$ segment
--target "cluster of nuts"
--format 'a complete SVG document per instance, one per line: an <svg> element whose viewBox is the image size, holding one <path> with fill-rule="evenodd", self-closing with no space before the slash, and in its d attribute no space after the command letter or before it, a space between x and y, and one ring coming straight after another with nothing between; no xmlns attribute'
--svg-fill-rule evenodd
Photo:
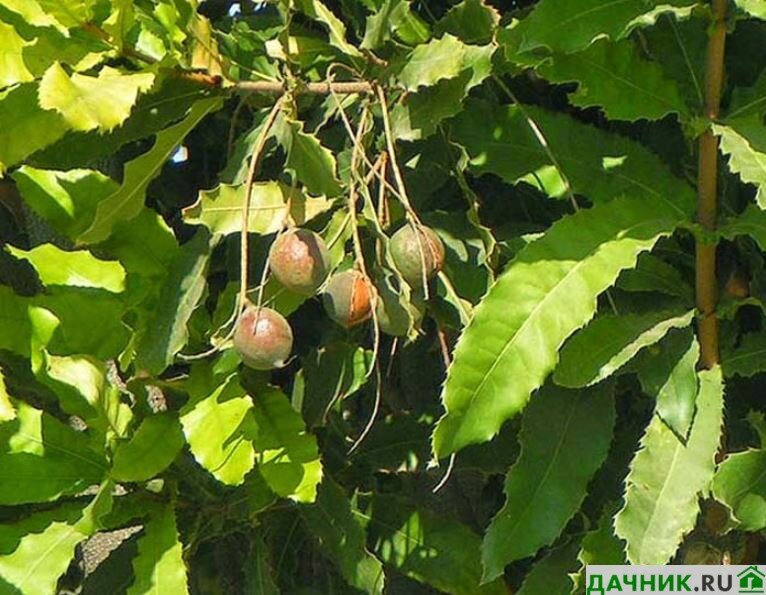
<svg viewBox="0 0 766 595"><path fill-rule="evenodd" d="M330 270L330 257L326 244L319 235L307 229L295 228L279 236L270 249L268 260L271 273L285 288L303 295L314 295L326 281ZM290 325L284 317L273 309L248 304L239 318L234 336L234 346L244 363L253 369L266 370L284 366L292 350L293 336ZM420 287L442 269L445 255L443 244L434 231L428 228L406 225L392 236L390 246L393 261L405 281L414 288ZM347 329L368 320L372 315L372 306L375 301L376 289L370 280L360 271L353 269L334 274L327 282L322 295L322 302L330 318ZM381 322L387 320L382 300L377 300L376 315Z"/></svg>

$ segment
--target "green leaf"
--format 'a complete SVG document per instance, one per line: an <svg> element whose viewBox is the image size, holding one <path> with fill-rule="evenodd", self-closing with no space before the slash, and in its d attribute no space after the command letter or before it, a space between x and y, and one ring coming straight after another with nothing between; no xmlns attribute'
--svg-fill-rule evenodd
<svg viewBox="0 0 766 595"><path fill-rule="evenodd" d="M149 316L145 327L139 336L136 348L136 367L157 375L172 363L174 357L188 342L189 332L187 327L193 312L200 304L207 284L206 277L211 248L211 238L206 229L200 229L191 240L182 246L176 257L170 264L168 274L160 290L157 302Z"/></svg>
<svg viewBox="0 0 766 595"><path fill-rule="evenodd" d="M697 496L709 487L715 468L715 456L719 446L723 419L723 386L720 368L699 372L700 388L697 398L697 412L686 444L682 443L670 429L656 416L652 418L641 442L641 446L632 463L626 482L625 504L615 518L615 533L627 542L627 559L632 564L663 565L672 557L685 534L693 529L699 509Z"/></svg>
<svg viewBox="0 0 766 595"><path fill-rule="evenodd" d="M0 588L10 584L14 590L4 592L26 594L45 594L57 592L56 586L60 576L65 573L74 555L77 544L100 529L100 520L111 509L113 484L106 482L92 501L85 508L80 504L64 504L52 510L32 514L14 524L0 524Z"/></svg>
<svg viewBox="0 0 766 595"><path fill-rule="evenodd" d="M626 270L619 276L616 286L621 289L634 292L640 292L657 291L665 294L682 298L689 304L693 301L693 291L689 284L683 278L678 269L650 253L640 255L635 269Z"/></svg>
<svg viewBox="0 0 766 595"><path fill-rule="evenodd" d="M587 533L583 538L578 558L583 566L592 565L626 565L624 543L614 534L613 517L617 507L613 504L606 507L598 523L597 527Z"/></svg>
<svg viewBox="0 0 766 595"><path fill-rule="evenodd" d="M169 412L163 412L146 417L129 441L120 443L115 450L112 465L111 476L118 481L134 482L139 481L145 481L159 474L171 464L183 447L185 442L183 433L177 418Z"/></svg>
<svg viewBox="0 0 766 595"><path fill-rule="evenodd" d="M382 564L366 548L366 529L355 515L356 509L344 493L342 488L326 477L319 488L316 502L309 506L301 507L301 514L309 529L318 540L321 548L337 565L348 584L369 594L380 594L384 593L385 579Z"/></svg>
<svg viewBox="0 0 766 595"><path fill-rule="evenodd" d="M564 218L553 225L545 235L522 250L475 310L473 318L458 342L442 395L447 414L438 422L432 447L439 458L470 444L486 441L496 434L502 424L524 408L532 392L540 386L557 361L557 352L567 337L590 320L595 312L597 296L614 282L622 269L633 267L639 254L650 249L661 236L669 234L683 217L676 209L659 200L619 198L606 205L599 205Z"/></svg>
<svg viewBox="0 0 766 595"><path fill-rule="evenodd" d="M750 15L759 19L766 20L766 3L762 0L735 0L736 5L742 10L746 12Z"/></svg>
<svg viewBox="0 0 766 595"><path fill-rule="evenodd" d="M25 202L57 232L72 240L76 239L90 224L93 219L98 203L116 191L119 186L111 179L98 171L82 169L75 169L67 171L43 170L24 165L17 170L12 175Z"/></svg>
<svg viewBox="0 0 766 595"><path fill-rule="evenodd" d="M759 449L729 454L719 466L713 480L713 494L716 499L726 505L732 512L738 523L738 528L742 530L756 532L766 527L766 475L764 471L766 467L766 450Z"/></svg>
<svg viewBox="0 0 766 595"><path fill-rule="evenodd" d="M525 106L525 111L542 131L552 152L556 157L568 178L574 193L582 195L594 202L603 202L625 194L676 203L679 209L692 213L695 195L687 183L673 175L667 167L658 157L636 142L577 121L570 117L531 106ZM549 156L517 106L504 107L473 99L466 101L464 111L452 121L452 139L465 147L471 160L470 167L476 174L495 173L511 184L525 179L534 185L539 184L532 174L537 174L538 179L552 178L555 183L539 189L553 197L566 197L558 172L551 164Z"/></svg>
<svg viewBox="0 0 766 595"><path fill-rule="evenodd" d="M577 560L578 544L574 542L558 547L550 552L533 566L532 570L527 574L520 588L517 592L518 595L568 595L572 594L573 582L569 574L577 570Z"/></svg>
<svg viewBox="0 0 766 595"><path fill-rule="evenodd" d="M728 378L734 376L747 377L751 377L765 370L766 370L766 333L762 332L746 333L738 346L735 350L725 350L722 356L722 364L724 376Z"/></svg>
<svg viewBox="0 0 766 595"><path fill-rule="evenodd" d="M62 495L78 493L89 486L99 483L104 476L105 466L103 456L91 449L87 436L63 424L48 414L19 401L15 403L16 419L0 424L0 480L4 488L0 491L0 505L4 505L51 501Z"/></svg>
<svg viewBox="0 0 766 595"><path fill-rule="evenodd" d="M466 47L462 42L452 35L445 34L442 38L433 40L426 44L417 46L412 52L404 67L397 77L409 91L415 91L422 86L432 86L441 80L454 78L461 72L464 62Z"/></svg>
<svg viewBox="0 0 766 595"><path fill-rule="evenodd" d="M382 46L394 36L408 45L415 45L427 42L430 36L429 26L417 13L412 11L411 3L406 0L385 0L375 13L367 17L364 37L360 46L364 49L374 50Z"/></svg>
<svg viewBox="0 0 766 595"><path fill-rule="evenodd" d="M119 189L98 204L94 221L77 239L82 243L95 243L105 240L111 233L113 228L118 221L130 220L139 214L143 205L147 188L152 179L159 174L162 167L183 138L210 112L221 106L220 98L209 98L195 103L187 117L179 123L165 129L158 133L153 148L127 164L123 181Z"/></svg>
<svg viewBox="0 0 766 595"><path fill-rule="evenodd" d="M543 0L535 6L534 11L519 24L524 37L520 50L527 52L544 46L551 50L570 53L583 49L600 37L605 36L616 41L628 35L634 28L653 24L657 17L664 12L673 12L677 14L688 14L689 10L682 10L696 5L696 0L571 0L563 3L557 0Z"/></svg>
<svg viewBox="0 0 766 595"><path fill-rule="evenodd" d="M520 436L521 454L507 474L505 486L506 502L489 525L482 545L483 579L489 580L500 576L508 563L535 554L541 547L552 544L580 506L585 497L588 483L606 458L611 442L615 416L614 401L611 392L602 389L576 392L553 388L536 394L524 416Z"/></svg>
<svg viewBox="0 0 766 595"><path fill-rule="evenodd" d="M173 594L183 595L188 593L186 569L183 557L183 546L179 539L174 510L171 506L163 506L155 509L144 525L143 534L138 541L138 554L133 562L135 580L127 591L127 595L158 595Z"/></svg>
<svg viewBox="0 0 766 595"><path fill-rule="evenodd" d="M281 497L287 497L297 502L306 503L315 502L317 494L317 487L322 480L323 472L315 436L306 431L305 425L299 413L292 408L286 396L277 389L265 388L253 397L254 403L253 414L255 425L252 436L253 443L258 454L258 470L271 489Z"/></svg>
<svg viewBox="0 0 766 595"><path fill-rule="evenodd" d="M659 342L671 329L686 327L691 324L695 311L690 311L680 315L676 312L655 311L645 314L605 315L596 319L570 339L560 352L560 361L555 371L554 381L561 386L574 388L592 385L610 376L636 356L641 349Z"/></svg>
<svg viewBox="0 0 766 595"><path fill-rule="evenodd" d="M24 39L12 26L0 21L0 89L13 85L34 80L34 76L29 70L24 60L23 55L24 48L34 44Z"/></svg>
<svg viewBox="0 0 766 595"><path fill-rule="evenodd" d="M341 191L341 187L337 177L337 165L333 153L321 144L317 136L304 132L302 123L282 116L275 124L274 130L277 140L287 154L286 167L293 170L299 181L303 183L309 193L331 197L337 196Z"/></svg>
<svg viewBox="0 0 766 595"><path fill-rule="evenodd" d="M756 206L751 204L738 216L728 219L720 228L721 235L727 239L734 240L737 236L744 235L748 235L757 243L761 250L766 250L766 212Z"/></svg>
<svg viewBox="0 0 766 595"><path fill-rule="evenodd" d="M357 57L361 57L361 53L352 45L346 41L346 29L342 21L335 16L321 1L315 0L297 0L296 4L299 10L308 16L317 20L327 27L329 34L329 40L331 44L339 49L348 56Z"/></svg>
<svg viewBox="0 0 766 595"><path fill-rule="evenodd" d="M506 595L508 590L500 579L481 586L480 538L468 527L447 517L437 516L427 510L417 508L408 501L397 497L376 495L372 517L369 521L368 530L370 540L374 545L373 550L384 563L409 577L432 586L439 590L452 595Z"/></svg>
<svg viewBox="0 0 766 595"><path fill-rule="evenodd" d="M743 182L755 185L757 190L756 200L761 209L766 209L766 128L757 113L752 115L726 121L726 125L713 124L713 132L720 137L720 148L723 153L729 155L729 169L740 177Z"/></svg>
<svg viewBox="0 0 766 595"><path fill-rule="evenodd" d="M10 167L14 166L30 155L62 138L69 128L67 123L57 112L42 110L38 104L38 85L34 83L25 83L0 92L0 129L4 130L0 138L0 174Z"/></svg>
<svg viewBox="0 0 766 595"><path fill-rule="evenodd" d="M122 436L132 417L131 409L126 403L122 403L119 390L108 381L106 367L103 362L88 356L57 356L45 353L36 372L37 379L53 390L63 411L71 415L77 415L94 431L99 432L103 435L112 434Z"/></svg>
<svg viewBox="0 0 766 595"><path fill-rule="evenodd" d="M620 120L659 119L671 113L686 115L688 111L674 82L665 77L659 65L643 58L635 42L628 40L617 42L599 40L584 51L571 54L556 54L536 69L545 78L554 83L578 83L577 90L569 94L570 101L576 106L584 108L600 106L608 118Z"/></svg>
<svg viewBox="0 0 766 595"><path fill-rule="evenodd" d="M125 271L119 263L101 260L96 258L89 252L85 250L77 251L65 251L52 244L42 244L28 251L10 246L8 251L17 258L25 260L33 266L43 284L47 286L56 285L97 288L116 293L122 292L125 288Z"/></svg>
<svg viewBox="0 0 766 595"><path fill-rule="evenodd" d="M26 356L30 354L30 338L32 334L32 324L29 318L28 310L29 306L28 301L15 294L10 287L0 285L0 321L3 331L0 335L0 349L5 349Z"/></svg>
<svg viewBox="0 0 766 595"><path fill-rule="evenodd" d="M255 465L255 452L251 441L243 435L243 425L250 420L250 413L253 405L251 399L239 385L236 374L233 374L222 384L209 392L192 393L192 401L181 410L181 424L192 454L199 464L206 469L218 480L229 485L239 485L243 483L247 474Z"/></svg>
<svg viewBox="0 0 766 595"><path fill-rule="evenodd" d="M96 77L74 73L70 76L58 63L54 63L45 73L40 83L39 95L40 105L43 109L58 111L73 130L86 131L97 129L101 131L111 131L127 119L139 94L147 91L153 85L155 77L154 73L124 74L115 68L104 67Z"/></svg>
<svg viewBox="0 0 766 595"><path fill-rule="evenodd" d="M656 398L655 412L682 440L686 440L693 419L698 388L696 367L699 356L699 346L691 330L673 331L659 344L658 349L645 351L638 365L638 376L644 392Z"/></svg>
<svg viewBox="0 0 766 595"><path fill-rule="evenodd" d="M47 14L55 18L58 23L67 28L82 26L93 19L93 11L97 0L31 0L38 4Z"/></svg>
<svg viewBox="0 0 766 595"><path fill-rule="evenodd" d="M269 558L270 553L261 533L255 533L252 537L252 547L244 569L247 593L251 593L261 595L280 595L280 591L274 578Z"/></svg>
<svg viewBox="0 0 766 595"><path fill-rule="evenodd" d="M737 120L741 118L746 119L754 114L763 115L766 110L766 73L761 73L755 84L750 87L739 87L734 89L729 110L726 116L726 120Z"/></svg>
<svg viewBox="0 0 766 595"><path fill-rule="evenodd" d="M492 66L491 61L494 50L492 45L486 46L466 46L463 55L463 71L454 78L440 81L434 85L404 96L401 102L396 105L391 113L391 123L394 136L402 140L416 140L425 138L436 132L441 121L457 114L461 111L463 101L468 95L469 91L490 75Z"/></svg>
<svg viewBox="0 0 766 595"><path fill-rule="evenodd" d="M16 418L16 411L10 399L10 396L8 392L2 368L0 368L0 423L10 421Z"/></svg>
<svg viewBox="0 0 766 595"><path fill-rule="evenodd" d="M485 43L491 41L495 31L500 21L500 16L497 11L482 0L464 0L451 8L436 24L433 32L437 36L448 33L457 37L466 43Z"/></svg>
<svg viewBox="0 0 766 595"><path fill-rule="evenodd" d="M278 232L283 226L289 215L296 225L302 225L331 208L332 203L323 197L313 198L304 194L297 189L278 182L270 181L253 184L248 222L248 228L251 233L266 235ZM245 197L247 184L233 185L221 184L212 190L202 190L196 203L183 210L184 219L187 223L205 225L213 235L226 235L240 232L242 221L242 207Z"/></svg>

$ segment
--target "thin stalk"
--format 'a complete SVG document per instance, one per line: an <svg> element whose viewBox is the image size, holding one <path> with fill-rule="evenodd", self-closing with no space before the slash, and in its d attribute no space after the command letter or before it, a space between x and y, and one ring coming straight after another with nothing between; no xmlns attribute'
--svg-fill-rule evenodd
<svg viewBox="0 0 766 595"><path fill-rule="evenodd" d="M716 244L698 236L696 240L696 304L698 312L698 337L701 351L700 365L707 370L719 363L719 328L716 313L718 289L716 275ZM723 82L726 28L727 0L712 0L713 20L708 43L705 77L705 116L712 122L719 118ZM699 153L697 191L697 221L705 232L712 232L716 229L718 182L718 139L709 127L699 139Z"/></svg>

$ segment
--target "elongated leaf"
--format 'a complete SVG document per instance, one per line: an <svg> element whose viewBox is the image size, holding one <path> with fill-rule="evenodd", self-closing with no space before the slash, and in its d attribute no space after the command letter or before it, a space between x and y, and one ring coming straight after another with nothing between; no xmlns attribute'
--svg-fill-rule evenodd
<svg viewBox="0 0 766 595"><path fill-rule="evenodd" d="M664 12L689 13L680 9L693 6L696 0L573 0L562 3L556 0L541 0L531 14L521 22L524 42L521 47L522 51L530 51L543 46L555 51L570 52L577 51L586 47L599 37L605 36L618 41L636 27L652 24L658 16Z"/></svg>
<svg viewBox="0 0 766 595"><path fill-rule="evenodd" d="M483 579L490 580L501 575L507 563L535 554L543 546L552 544L584 499L588 482L606 458L612 438L615 414L611 391L597 390L575 392L549 388L536 395L525 414L520 435L521 453L518 460L508 472L505 485L506 502L491 522L482 545Z"/></svg>
<svg viewBox="0 0 766 595"><path fill-rule="evenodd" d="M657 291L665 294L682 298L689 304L693 299L693 291L688 283L684 279L678 269L649 253L645 253L639 257L636 268L624 271L620 276L616 285L621 289L638 292Z"/></svg>
<svg viewBox="0 0 766 595"><path fill-rule="evenodd" d="M391 114L392 131L397 138L404 140L416 140L428 137L436 131L440 122L460 112L462 102L472 88L480 84L491 72L491 60L494 50L493 45L485 46L466 46L462 56L461 72L456 77L440 81L432 86L421 89L417 93L408 94L396 105Z"/></svg>
<svg viewBox="0 0 766 595"><path fill-rule="evenodd" d="M281 595L275 580L269 559L269 550L263 539L262 534L256 533L252 538L252 546L248 562L244 569L247 592L262 595Z"/></svg>
<svg viewBox="0 0 766 595"><path fill-rule="evenodd" d="M356 516L353 503L348 500L341 487L327 478L321 483L315 504L301 508L301 513L310 530L318 539L322 549L338 566L343 576L350 585L370 594L383 594L385 582L382 564L366 549L366 535L364 527Z"/></svg>
<svg viewBox="0 0 766 595"><path fill-rule="evenodd" d="M133 563L135 580L127 591L127 595L162 595L171 593L181 595L188 594L186 570L183 558L183 547L179 538L174 511L171 506L163 506L154 510L144 526L144 534L138 541L138 554Z"/></svg>
<svg viewBox="0 0 766 595"><path fill-rule="evenodd" d="M263 182L253 184L248 223L249 232L264 235L275 233L282 228L288 214L296 225L302 225L330 208L332 203L323 197L313 198L307 196L298 190L277 182ZM246 191L246 184L234 186L222 184L210 191L201 191L197 202L184 210L184 218L187 223L205 225L213 234L226 235L240 232L242 221L242 207Z"/></svg>
<svg viewBox="0 0 766 595"><path fill-rule="evenodd" d="M105 66L96 77L75 73L69 76L59 63L54 63L46 72L41 81L39 92L40 105L43 109L58 111L73 130L86 131L97 129L101 131L110 131L125 121L128 117L139 93L146 92L153 84L155 75L151 73L123 74L118 70Z"/></svg>
<svg viewBox="0 0 766 595"><path fill-rule="evenodd" d="M747 531L759 531L766 527L766 475L764 471L766 467L766 451L760 449L730 454L720 465L713 480L713 494L716 499L730 508L741 529Z"/></svg>
<svg viewBox="0 0 766 595"><path fill-rule="evenodd" d="M526 576L517 595L536 595L544 593L548 595L568 595L572 593L573 583L570 573L574 572L577 568L577 560L578 544L574 542L559 547L553 550L538 562Z"/></svg>
<svg viewBox="0 0 766 595"><path fill-rule="evenodd" d="M315 437L307 432L300 414L292 408L288 399L281 391L274 389L265 389L253 397L255 404L253 411L255 426L252 438L258 457L258 470L272 490L280 496L304 503L315 502L317 493L317 487L322 480L323 472Z"/></svg>
<svg viewBox="0 0 766 595"><path fill-rule="evenodd" d="M761 0L735 0L738 7L752 16L766 21L766 4Z"/></svg>
<svg viewBox="0 0 766 595"><path fill-rule="evenodd" d="M208 394L193 395L194 400L181 410L181 421L186 439L194 458L218 480L229 485L238 485L244 482L245 477L255 464L255 452L251 441L244 436L242 425L248 421L252 407L252 402L233 375Z"/></svg>
<svg viewBox="0 0 766 595"><path fill-rule="evenodd" d="M193 312L199 304L206 286L206 273L210 257L211 238L206 229L200 229L191 241L182 246L177 256L171 264L169 273L160 291L158 300L145 328L139 337L136 355L136 365L154 374L161 372L172 362L174 357L187 343L189 335L188 324Z"/></svg>
<svg viewBox="0 0 766 595"><path fill-rule="evenodd" d="M738 236L743 235L748 235L753 238L762 250L766 250L766 213L762 210L754 205L749 205L742 214L727 221L721 226L720 231L721 235L726 238L732 240Z"/></svg>
<svg viewBox="0 0 766 595"><path fill-rule="evenodd" d="M625 545L614 535L613 520L614 514L618 509L617 502L612 502L605 507L595 528L587 532L582 539L577 559L580 564L578 572L571 575L574 580L575 588L572 593L579 593L587 592L585 583L586 577L586 566L591 565L625 565Z"/></svg>
<svg viewBox="0 0 766 595"><path fill-rule="evenodd" d="M646 314L606 315L598 318L571 338L560 352L560 361L554 375L555 382L562 386L575 388L594 384L608 377L627 363L642 349L658 342L673 328L682 328L690 325L694 315L693 310L683 314L659 311Z"/></svg>
<svg viewBox="0 0 766 595"><path fill-rule="evenodd" d="M723 387L720 367L699 373L700 389L697 398L697 412L686 445L657 417L653 417L641 442L641 448L634 458L626 483L625 504L615 518L615 533L627 542L627 559L632 564L665 564L674 554L685 533L693 528L699 509L697 498L702 491L708 488L715 469L714 459L719 445L723 418Z"/></svg>
<svg viewBox="0 0 766 595"><path fill-rule="evenodd" d="M25 83L0 93L0 129L4 130L0 138L0 173L17 164L30 155L63 137L69 128L65 120L56 112L44 110L39 106L37 97L38 85L34 83Z"/></svg>
<svg viewBox="0 0 766 595"><path fill-rule="evenodd" d="M394 36L408 45L415 45L426 43L430 37L430 30L428 24L414 11L407 0L384 0L378 11L367 17L364 37L360 47L364 49L377 49Z"/></svg>
<svg viewBox="0 0 766 595"><path fill-rule="evenodd" d="M659 119L670 113L687 114L687 109L674 82L665 77L660 66L643 58L635 42L628 40L617 42L600 40L584 51L572 54L557 54L543 63L537 70L544 78L557 83L577 82L579 88L568 96L574 105L585 108L599 105L609 118L618 120Z"/></svg>
<svg viewBox="0 0 766 595"><path fill-rule="evenodd" d="M13 177L25 202L57 232L72 240L76 239L91 223L98 203L116 191L119 186L111 179L98 171L82 169L75 169L67 171L43 170L24 165L14 172Z"/></svg>
<svg viewBox="0 0 766 595"><path fill-rule="evenodd" d="M644 352L638 367L638 375L644 391L657 399L655 412L682 440L686 439L693 419L698 388L696 366L699 356L699 346L691 330L673 331L660 344L657 349Z"/></svg>
<svg viewBox="0 0 766 595"><path fill-rule="evenodd" d="M659 237L670 233L682 216L672 207L661 201L621 198L565 218L554 224L543 237L524 248L474 311L474 317L457 344L442 396L447 412L437 425L433 445L436 456L443 457L469 444L486 441L496 434L502 424L524 408L532 392L540 386L557 361L557 352L567 337L590 320L596 310L596 297L611 285L623 269L634 266L638 255L652 247Z"/></svg>
<svg viewBox="0 0 766 595"><path fill-rule="evenodd" d="M56 585L60 577L67 569L74 555L76 545L98 530L102 517L111 510L113 484L107 482L92 501L83 508L82 504L64 504L52 510L33 514L14 524L0 525L0 586L11 585L13 590L4 592L27 594L45 594L57 592Z"/></svg>
<svg viewBox="0 0 766 595"><path fill-rule="evenodd" d="M116 222L133 219L139 213L144 203L146 190L151 180L160 172L161 168L184 137L210 112L218 108L222 102L219 98L209 98L195 103L187 117L180 122L158 133L154 145L151 150L126 164L123 183L117 191L99 203L94 221L77 239L82 243L96 243L108 238Z"/></svg>
<svg viewBox="0 0 766 595"><path fill-rule="evenodd" d="M758 113L753 115L727 121L727 125L713 124L713 132L720 137L720 143L721 151L729 156L729 168L741 178L743 182L754 184L757 189L756 201L762 209L766 209L766 130Z"/></svg>
<svg viewBox="0 0 766 595"><path fill-rule="evenodd" d="M277 120L274 130L278 141L287 154L287 167L293 170L298 178L310 193L332 197L336 196L341 192L341 187L337 177L337 165L334 156L331 151L322 145L317 137L304 131L302 123L284 118Z"/></svg>
<svg viewBox="0 0 766 595"><path fill-rule="evenodd" d="M651 199L670 200L678 204L680 209L691 213L694 202L694 193L689 185L672 174L659 158L637 143L621 136L607 133L592 126L580 123L565 115L553 113L528 105L525 110L543 133L552 152L556 157L567 176L575 193L587 196L592 202L603 202L624 194L647 197ZM526 178L533 184L538 184L532 174L536 173L539 180L552 179L540 190L552 196L565 197L564 187L545 149L531 129L524 115L516 106L502 107L482 101L470 99L466 101L464 111L453 120L452 139L465 147L470 158L470 168L477 173L495 173L511 184Z"/></svg>
<svg viewBox="0 0 766 595"><path fill-rule="evenodd" d="M432 86L441 80L456 77L462 69L466 47L461 41L448 33L439 39L433 40L426 44L420 45L415 48L398 77L408 90L414 91L423 86Z"/></svg>
<svg viewBox="0 0 766 595"><path fill-rule="evenodd" d="M339 49L345 54L352 57L361 57L360 52L346 40L346 28L342 21L335 16L321 1L315 0L298 0L296 4L299 9L308 16L315 19L323 24L329 30L329 40L331 44Z"/></svg>
<svg viewBox="0 0 766 595"><path fill-rule="evenodd" d="M388 496L376 496L372 518L364 517L369 520L368 531L376 553L381 560L409 577L432 586L441 591L454 595L504 595L508 591L501 579L480 586L480 538L466 526L448 518L439 517L428 511L419 509L404 499Z"/></svg>
<svg viewBox="0 0 766 595"><path fill-rule="evenodd" d="M119 444L114 453L111 476L118 481L146 481L161 472L172 463L184 445L184 436L177 418L168 412L152 415L144 420L129 441Z"/></svg>
<svg viewBox="0 0 766 595"><path fill-rule="evenodd" d="M119 389L111 384L107 377L107 369L103 362L88 356L57 356L45 353L40 366L35 371L37 378L55 392L62 410L69 414L79 416L95 432L99 432L104 435L114 433L118 436L122 436L132 418L132 412L129 406L121 401Z"/></svg>
<svg viewBox="0 0 766 595"><path fill-rule="evenodd" d="M491 41L500 20L500 16L497 11L483 0L464 0L451 8L436 24L433 32L438 36L446 32L455 36L466 43L485 43Z"/></svg>
<svg viewBox="0 0 766 595"><path fill-rule="evenodd" d="M729 377L734 376L751 377L765 370L766 370L766 333L762 332L746 334L737 348L730 352L725 351L722 356L723 368L724 376Z"/></svg>
<svg viewBox="0 0 766 595"><path fill-rule="evenodd" d="M16 416L15 409L10 399L10 396L7 389L2 369L0 369L0 423L13 420Z"/></svg>
<svg viewBox="0 0 766 595"><path fill-rule="evenodd" d="M102 455L92 449L86 436L63 424L51 416L22 402L15 402L16 418L0 425L0 482L4 486L0 493L0 505L51 501L64 494L73 494L101 481L104 475L106 465Z"/></svg>
<svg viewBox="0 0 766 595"><path fill-rule="evenodd" d="M28 251L10 247L8 251L16 257L28 261L36 270L40 279L44 285L59 285L96 288L116 293L122 292L125 288L125 271L119 263L101 260L96 258L88 251L65 251L52 244L42 244Z"/></svg>
<svg viewBox="0 0 766 595"><path fill-rule="evenodd" d="M24 39L13 27L3 22L0 22L0 88L4 88L19 83L27 82L34 80L34 76L29 70L24 60L23 54L24 48L34 43Z"/></svg>

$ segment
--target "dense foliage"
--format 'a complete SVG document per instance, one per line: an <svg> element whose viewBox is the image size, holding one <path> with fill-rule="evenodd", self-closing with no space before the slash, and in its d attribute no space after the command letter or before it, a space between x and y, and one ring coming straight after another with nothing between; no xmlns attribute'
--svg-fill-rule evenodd
<svg viewBox="0 0 766 595"><path fill-rule="evenodd" d="M766 52L766 8L761 0L459 0L273 0L265 3L186 0L2 0L0 6L0 590L2 594L105 593L151 594L328 593L562 594L582 591L585 563L756 562L766 521L766 408L761 399L766 359Z"/></svg>

